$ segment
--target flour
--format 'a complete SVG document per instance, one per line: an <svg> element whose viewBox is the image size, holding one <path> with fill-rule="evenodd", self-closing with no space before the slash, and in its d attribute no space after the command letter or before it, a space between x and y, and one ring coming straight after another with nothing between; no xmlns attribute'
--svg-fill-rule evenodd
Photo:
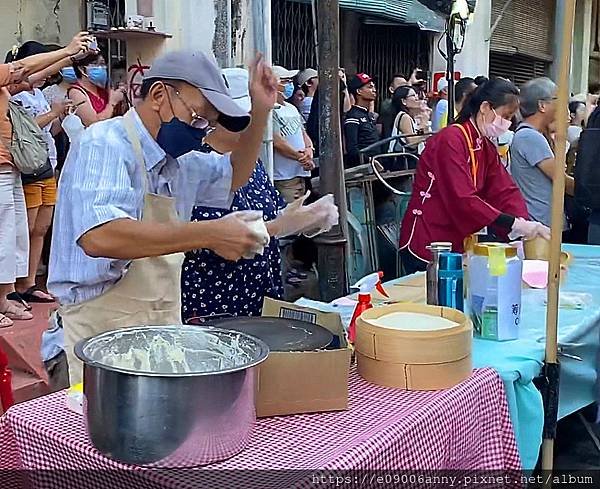
<svg viewBox="0 0 600 489"><path fill-rule="evenodd" d="M460 325L453 321L437 316L433 316L419 313L405 312L394 312L369 321L375 325L384 328L395 329L407 331L431 331L449 329Z"/></svg>

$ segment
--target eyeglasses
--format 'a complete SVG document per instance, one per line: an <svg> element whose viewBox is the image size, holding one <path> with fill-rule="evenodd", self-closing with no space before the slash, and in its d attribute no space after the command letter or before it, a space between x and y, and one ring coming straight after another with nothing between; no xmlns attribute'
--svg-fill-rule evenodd
<svg viewBox="0 0 600 489"><path fill-rule="evenodd" d="M179 91L176 87L172 85L167 83L162 83L166 86L172 88L176 96L182 104L191 115L191 120L190 125L194 128L199 129L206 130L207 135L214 131L217 127L212 126L209 120L197 114L194 109L189 106L182 97Z"/></svg>

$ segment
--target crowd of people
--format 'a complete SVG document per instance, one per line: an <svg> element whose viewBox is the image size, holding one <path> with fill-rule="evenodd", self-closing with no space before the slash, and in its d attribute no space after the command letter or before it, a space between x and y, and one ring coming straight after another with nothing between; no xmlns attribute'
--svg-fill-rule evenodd
<svg viewBox="0 0 600 489"><path fill-rule="evenodd" d="M264 297L285 298L285 287L301 284L316 261L312 237L331 228L339 217L332 196L317 196L310 185L319 168L319 71L267 65L259 56L249 68L218 69L211 55L173 51L157 59L145 75L139 91L140 99L132 109L124 88L111 82L104 56L91 46L89 34L79 33L66 48L30 41L10 51L0 69L0 327L32 318L31 302L59 302L44 338L42 355L55 385L64 386L67 363L72 383L81 377L71 348L76 341L103 330L130 325L198 322L214 317L260 314ZM485 234L491 239L549 237L552 180L558 171L567 171L565 231L569 237L586 241L589 220L589 242L599 244L600 206L579 197L575 173L592 161L597 138L586 136L600 120L596 93L574 97L570 104L569 167L558 168L555 157L557 87L548 77L532 80L519 89L510 80L465 77L454 82L454 116L449 118L449 81L441 77L429 93L423 71L416 69L410 76L392 75L382 101L372 77L362 72L348 78L340 68L340 117L343 122L344 167L350 169L379 154L410 154L413 158L389 158L388 171L403 167L415 170L410 201L401 219L399 246L405 273L423 270L430 257L428 246L432 241L450 241L458 252L472 234ZM271 113L273 124L273 179L259 158L264 131ZM41 283L37 276L47 266L48 284Z"/></svg>
<svg viewBox="0 0 600 489"><path fill-rule="evenodd" d="M592 83L587 94L572 95L569 105L568 152L566 169L557 168L555 154L557 99L557 85L549 78L535 78L519 88L507 79L489 79L485 76L465 77L454 81L454 124L448 129L448 105L449 80L442 78L438 79L430 93L421 71L416 69L409 78L395 73L390 79L384 99L379 99L373 77L363 73L357 74L346 83L342 80L345 105L343 111L345 168L351 168L379 155L379 160L387 170L416 168L411 200L401 226L400 246L405 272L423 269L430 257L426 247L433 241L453 241L456 250L462 250L465 237L475 233L486 235L488 239L506 239L510 236L548 236L551 222L552 183L557 171L566 171L564 233L565 242L599 244L600 205L594 197L600 187L600 178L596 177L594 155L599 147L595 131L600 112L597 105L600 86ZM316 70L309 69L299 73L290 93L308 94L305 72L318 81ZM289 101L306 114L306 97L293 96ZM418 158L385 158L386 154L412 154ZM578 170L583 175L576 186L575 174ZM312 112L317 111L313 95Z"/></svg>

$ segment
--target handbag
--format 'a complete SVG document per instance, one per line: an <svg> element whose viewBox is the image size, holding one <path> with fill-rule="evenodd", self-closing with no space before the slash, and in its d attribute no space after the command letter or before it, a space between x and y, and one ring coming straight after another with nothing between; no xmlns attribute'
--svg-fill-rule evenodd
<svg viewBox="0 0 600 489"><path fill-rule="evenodd" d="M11 154L16 167L23 175L38 175L47 173L49 165L52 172L52 168L48 160L48 148L43 130L38 126L33 117L28 114L22 106L15 102L9 100L8 110L8 114L12 127L11 141L5 141L7 148Z"/></svg>
<svg viewBox="0 0 600 489"><path fill-rule="evenodd" d="M24 185L33 183L51 178L54 176L54 170L51 164L49 158L44 165L39 169L34 172L29 174L23 173L21 175L22 184Z"/></svg>

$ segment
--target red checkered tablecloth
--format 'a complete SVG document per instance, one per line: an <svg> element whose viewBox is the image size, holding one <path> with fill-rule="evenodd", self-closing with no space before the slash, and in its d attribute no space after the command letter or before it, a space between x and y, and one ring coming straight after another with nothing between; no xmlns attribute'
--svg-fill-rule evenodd
<svg viewBox="0 0 600 489"><path fill-rule="evenodd" d="M221 463L198 469L150 469L119 464L105 457L93 448L86 435L83 418L66 408L64 391L14 406L0 420L0 489L96 489L163 488L181 489L216 488L240 488L337 487L314 478L326 474L344 474L354 487L367 487L365 480L388 474L441 473L436 471L482 471L477 473L517 473L521 467L502 382L494 370L482 369L474 372L470 379L450 390L433 392L411 392L385 388L369 384L352 371L350 379L350 406L348 411L279 417L258 420L248 447L239 455ZM373 483L372 487L393 487Z"/></svg>

